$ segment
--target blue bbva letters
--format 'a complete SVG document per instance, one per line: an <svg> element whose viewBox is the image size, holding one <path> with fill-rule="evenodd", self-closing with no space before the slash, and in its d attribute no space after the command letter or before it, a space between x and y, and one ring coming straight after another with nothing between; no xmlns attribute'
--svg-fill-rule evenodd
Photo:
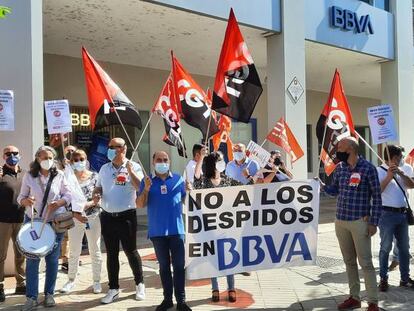
<svg viewBox="0 0 414 311"><path fill-rule="evenodd" d="M243 266L245 267L258 265L263 262L266 256L265 248L267 249L272 263L279 263L282 259L284 252L287 251L286 262L290 262L293 256L302 256L304 260L311 261L312 257L305 236L302 232L294 233L294 234L288 250L287 249L287 244L290 234L288 233L284 234L281 244L277 251L274 240L271 235L264 235L264 237L256 236L248 236L242 237L242 247L241 254L236 250L237 240L232 238L217 239L217 253L219 270L231 269L238 265L241 261ZM229 245L228 250L226 253L226 245ZM231 262L226 261L226 256ZM300 249L296 249L298 245ZM253 247L250 246L254 243Z"/></svg>
<svg viewBox="0 0 414 311"><path fill-rule="evenodd" d="M374 30L370 19L370 15L364 15L359 18L355 12L345 9L343 9L337 6L332 6L330 9L330 25L333 27L340 28L346 31L354 31L357 33L363 33L374 34Z"/></svg>

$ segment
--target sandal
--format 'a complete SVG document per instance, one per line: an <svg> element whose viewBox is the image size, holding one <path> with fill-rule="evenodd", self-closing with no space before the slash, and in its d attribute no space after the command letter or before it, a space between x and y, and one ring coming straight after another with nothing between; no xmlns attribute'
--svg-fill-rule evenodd
<svg viewBox="0 0 414 311"><path fill-rule="evenodd" d="M220 298L219 291L217 290L213 290L212 293L212 302L219 302Z"/></svg>
<svg viewBox="0 0 414 311"><path fill-rule="evenodd" d="M233 302L232 303L236 302L237 298L236 297L236 291L234 290L229 290L228 293L228 298L229 302Z"/></svg>

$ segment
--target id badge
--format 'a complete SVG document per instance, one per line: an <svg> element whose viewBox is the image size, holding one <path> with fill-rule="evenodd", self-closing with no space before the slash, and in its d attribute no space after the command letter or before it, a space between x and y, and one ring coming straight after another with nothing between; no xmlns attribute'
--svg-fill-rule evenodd
<svg viewBox="0 0 414 311"><path fill-rule="evenodd" d="M360 183L361 179L361 177L360 173L352 173L352 174L349 180L349 186L354 187L358 187Z"/></svg>
<svg viewBox="0 0 414 311"><path fill-rule="evenodd" d="M162 185L160 186L161 194L167 194L167 186L166 185Z"/></svg>

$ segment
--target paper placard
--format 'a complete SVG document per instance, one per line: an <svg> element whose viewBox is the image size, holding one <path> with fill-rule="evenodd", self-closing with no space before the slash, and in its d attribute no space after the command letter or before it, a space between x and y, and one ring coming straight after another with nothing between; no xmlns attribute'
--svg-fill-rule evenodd
<svg viewBox="0 0 414 311"><path fill-rule="evenodd" d="M0 131L14 131L15 129L14 103L14 92L11 90L0 90Z"/></svg>
<svg viewBox="0 0 414 311"><path fill-rule="evenodd" d="M51 101L45 101L45 105L47 124L49 136L51 134L56 134L67 133L72 132L72 128L71 119L69 108L69 102L66 100L55 100Z"/></svg>
<svg viewBox="0 0 414 311"><path fill-rule="evenodd" d="M247 147L246 152L247 156L252 160L256 161L262 168L266 166L268 164L271 154L261 146L256 143L252 141L250 141Z"/></svg>
<svg viewBox="0 0 414 311"><path fill-rule="evenodd" d="M392 105L381 105L377 106L368 108L368 119L371 132L374 144L379 144L391 141L395 141L398 140L398 135L396 129L393 113Z"/></svg>

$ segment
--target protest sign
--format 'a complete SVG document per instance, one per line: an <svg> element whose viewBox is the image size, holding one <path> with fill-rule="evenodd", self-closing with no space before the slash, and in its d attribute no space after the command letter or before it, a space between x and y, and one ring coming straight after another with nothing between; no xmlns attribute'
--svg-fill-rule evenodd
<svg viewBox="0 0 414 311"><path fill-rule="evenodd" d="M264 167L268 164L271 154L261 146L256 143L252 141L250 141L247 147L246 152L247 156L252 160L254 160L261 166L259 167Z"/></svg>
<svg viewBox="0 0 414 311"><path fill-rule="evenodd" d="M54 100L52 101L45 101L45 105L47 124L49 134L56 134L67 133L72 132L72 125L71 118L69 110L69 102L66 100Z"/></svg>
<svg viewBox="0 0 414 311"><path fill-rule="evenodd" d="M392 107L391 105L382 105L368 108L368 119L374 144L379 144L397 140L398 137L395 125Z"/></svg>
<svg viewBox="0 0 414 311"><path fill-rule="evenodd" d="M0 130L3 131L14 131L15 129L14 104L14 94L12 90L0 90Z"/></svg>
<svg viewBox="0 0 414 311"><path fill-rule="evenodd" d="M319 183L314 180L306 180L243 186L215 188L191 191L187 204L186 219L186 270L188 279L197 279L228 275L242 272L294 266L311 265L315 264L316 257L319 208Z"/></svg>

